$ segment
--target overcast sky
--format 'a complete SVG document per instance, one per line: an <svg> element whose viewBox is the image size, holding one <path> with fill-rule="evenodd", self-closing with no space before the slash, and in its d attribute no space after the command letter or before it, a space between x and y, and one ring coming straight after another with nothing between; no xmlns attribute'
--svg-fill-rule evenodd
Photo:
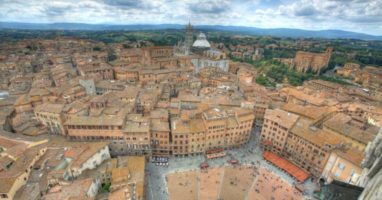
<svg viewBox="0 0 382 200"><path fill-rule="evenodd" d="M43 23L61 22L103 24L160 24L164 23L177 24L185 24L190 20L192 24L205 25L233 25L250 26L264 28L297 28L313 30L332 29L338 29L378 35L382 35L382 0L245 0L129 0L0 0L0 21Z"/></svg>

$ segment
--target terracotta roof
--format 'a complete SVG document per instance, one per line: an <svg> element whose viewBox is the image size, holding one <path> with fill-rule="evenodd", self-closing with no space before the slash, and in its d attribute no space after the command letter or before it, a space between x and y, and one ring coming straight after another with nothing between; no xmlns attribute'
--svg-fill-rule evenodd
<svg viewBox="0 0 382 200"><path fill-rule="evenodd" d="M6 170L0 171L0 193L8 193L11 188L12 188L14 183L19 176L24 173L31 163L36 157L37 153L43 148L46 146L44 145L40 145L38 146L32 147L24 150L22 153L18 154L16 159L10 167L10 168Z"/></svg>
<svg viewBox="0 0 382 200"><path fill-rule="evenodd" d="M156 110L152 110L150 113L150 118L155 119L159 119L163 118L164 119L168 119L169 115L168 110L166 109L154 109Z"/></svg>
<svg viewBox="0 0 382 200"><path fill-rule="evenodd" d="M127 181L130 175L130 171L129 171L128 167L120 167L112 169L112 182L111 180L112 185L115 184L117 184L124 181Z"/></svg>
<svg viewBox="0 0 382 200"><path fill-rule="evenodd" d="M131 199L131 193L129 187L130 186L126 186L122 188L111 192L110 193L108 197L108 200L116 200L127 199Z"/></svg>
<svg viewBox="0 0 382 200"><path fill-rule="evenodd" d="M6 149L10 148L19 144L23 143L24 142L12 140L4 137L0 137L0 147L2 147Z"/></svg>
<svg viewBox="0 0 382 200"><path fill-rule="evenodd" d="M340 157L348 161L361 168L361 164L363 159L364 159L364 152L361 151L357 149L354 148L351 148L343 150L337 149L333 151Z"/></svg>
<svg viewBox="0 0 382 200"><path fill-rule="evenodd" d="M171 125L172 131L173 134L181 133L179 134L186 133L201 132L205 131L205 128L204 123L202 119L194 119L187 121L183 121L179 119L173 119L171 120L172 126Z"/></svg>
<svg viewBox="0 0 382 200"><path fill-rule="evenodd" d="M93 182L94 181L90 178L82 180L75 180L68 185L58 186L51 188L49 192L46 194L45 199L47 200L68 199L94 199L87 196L87 193Z"/></svg>
<svg viewBox="0 0 382 200"><path fill-rule="evenodd" d="M264 118L272 121L275 122L281 126L282 126L288 129L292 128L293 126L299 118L299 116L288 112L280 109L276 109L272 110L273 109L267 109L265 112Z"/></svg>
<svg viewBox="0 0 382 200"><path fill-rule="evenodd" d="M65 105L63 104L44 103L44 104L39 105L36 107L35 107L34 111L37 112L44 112L60 114L62 112Z"/></svg>
<svg viewBox="0 0 382 200"><path fill-rule="evenodd" d="M211 108L203 112L203 114L206 118L207 120L211 120L223 118L229 117L228 116L225 110L221 108L217 107L213 107L215 108Z"/></svg>
<svg viewBox="0 0 382 200"><path fill-rule="evenodd" d="M30 103L31 103L31 101L29 97L29 95L24 94L20 96L16 101L14 105L14 106L23 105Z"/></svg>
<svg viewBox="0 0 382 200"><path fill-rule="evenodd" d="M109 144L106 142L93 142L91 143L85 143L77 144L80 146L76 146L70 149L66 152L65 151L65 155L73 159L72 164L71 162L70 167L73 167L78 168L85 162L99 151Z"/></svg>
<svg viewBox="0 0 382 200"><path fill-rule="evenodd" d="M130 171L131 176L131 180L134 180L136 184L136 191L139 197L139 198L143 198L144 194L144 190L145 170L145 157L143 156L128 156L127 159L127 165Z"/></svg>
<svg viewBox="0 0 382 200"><path fill-rule="evenodd" d="M50 91L44 88L36 88L32 87L29 93L30 96L42 96L49 95L50 93Z"/></svg>
<svg viewBox="0 0 382 200"><path fill-rule="evenodd" d="M29 146L23 143L19 143L21 144L18 144L10 148L9 148L5 151L3 153L10 156L14 158L16 158L22 154L24 153L24 152L28 147Z"/></svg>
<svg viewBox="0 0 382 200"><path fill-rule="evenodd" d="M299 90L295 88L283 88L282 91L286 91L286 93L290 96L292 96L302 101L305 101L313 105L319 106L324 105L326 99L322 97L317 95L318 94L313 95L307 94L303 91Z"/></svg>
<svg viewBox="0 0 382 200"><path fill-rule="evenodd" d="M371 126L368 128L364 130L350 124L349 123L352 119L351 117L347 115L342 113L339 113L335 115L335 116L324 122L324 126L331 130L339 133L343 135L351 138L366 145L369 142L373 140L378 132L379 128L375 126Z"/></svg>
<svg viewBox="0 0 382 200"><path fill-rule="evenodd" d="M335 145L339 144L344 141L343 140L340 136L334 134L315 127L312 127L312 121L308 120L309 119L300 118L295 124L291 130L289 131L292 133L322 148L327 144L328 145Z"/></svg>
<svg viewBox="0 0 382 200"><path fill-rule="evenodd" d="M122 126L124 121L123 117L117 116L108 116L103 115L95 117L91 116L74 116L69 119L65 122L65 125L92 125L103 126L101 125L110 126Z"/></svg>
<svg viewBox="0 0 382 200"><path fill-rule="evenodd" d="M333 107L323 107L309 106L304 106L291 103L287 103L282 106L282 109L289 112L297 114L301 116L306 117L313 120L317 120L321 118L329 113L334 111L336 109Z"/></svg>
<svg viewBox="0 0 382 200"><path fill-rule="evenodd" d="M150 122L148 117L144 117L140 114L129 114L128 116L127 114L127 119L125 125L123 129L124 132L149 132L150 126Z"/></svg>
<svg viewBox="0 0 382 200"><path fill-rule="evenodd" d="M158 119L152 119L151 124L151 130L156 131L164 131L168 132L170 131L169 124L168 122L162 121Z"/></svg>

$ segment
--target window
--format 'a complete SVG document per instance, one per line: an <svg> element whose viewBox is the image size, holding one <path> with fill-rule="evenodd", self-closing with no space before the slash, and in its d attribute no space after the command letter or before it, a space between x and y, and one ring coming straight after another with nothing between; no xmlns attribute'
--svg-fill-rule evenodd
<svg viewBox="0 0 382 200"><path fill-rule="evenodd" d="M347 165L342 164L344 163L339 163L338 166L339 169L344 170L346 166Z"/></svg>
<svg viewBox="0 0 382 200"><path fill-rule="evenodd" d="M334 175L337 177L339 177L341 173L338 169Z"/></svg>

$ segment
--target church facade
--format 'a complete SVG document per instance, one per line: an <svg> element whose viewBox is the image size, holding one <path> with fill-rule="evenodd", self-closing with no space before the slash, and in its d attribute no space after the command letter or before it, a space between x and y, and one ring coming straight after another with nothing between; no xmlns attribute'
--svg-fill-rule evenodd
<svg viewBox="0 0 382 200"><path fill-rule="evenodd" d="M225 53L217 49L212 48L211 45L207 39L206 35L203 33L199 33L196 40L193 42L193 29L190 23L186 26L186 36L184 42L180 42L174 46L174 56L192 56L191 61L194 67L194 72L198 74L201 69L209 67L216 67L226 72L228 71L229 67L229 62L226 57Z"/></svg>

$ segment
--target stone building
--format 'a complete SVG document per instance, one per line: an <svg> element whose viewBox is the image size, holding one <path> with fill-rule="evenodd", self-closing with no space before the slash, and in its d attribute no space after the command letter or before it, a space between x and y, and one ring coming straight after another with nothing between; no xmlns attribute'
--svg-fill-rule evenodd
<svg viewBox="0 0 382 200"><path fill-rule="evenodd" d="M150 119L139 114L128 114L125 125L122 131L123 135L124 145L123 143L124 148L124 152L120 152L119 154L132 155L151 155L151 150L150 127ZM120 144L123 141L119 140Z"/></svg>
<svg viewBox="0 0 382 200"><path fill-rule="evenodd" d="M379 199L382 195L382 153L381 155L382 147L382 129L380 129L378 134L376 138L371 142L368 145L365 152L365 156L362 162L363 171L359 183L363 187L365 187L359 199L362 200L375 200Z"/></svg>
<svg viewBox="0 0 382 200"><path fill-rule="evenodd" d="M198 55L194 59L193 57L191 61L194 67L194 72L198 74L200 70L204 68L214 67L219 68L227 73L229 69L229 63L227 58L226 57L225 53L217 49L214 49L210 48L211 46L207 40L205 34L201 33L198 36L197 40L195 41L193 45L193 49L194 53Z"/></svg>
<svg viewBox="0 0 382 200"><path fill-rule="evenodd" d="M375 126L360 122L351 117L347 115L342 113L338 113L323 123L323 130L330 132L335 135L342 138L343 142L348 144L357 149L364 151L368 143L372 141L375 137L377 133L379 128Z"/></svg>
<svg viewBox="0 0 382 200"><path fill-rule="evenodd" d="M117 200L122 199L134 199L141 200L145 199L145 157L141 156L142 157L134 156L122 156L124 157L119 157L111 159L109 170L111 174L111 182L110 193L107 199L113 199Z"/></svg>
<svg viewBox="0 0 382 200"><path fill-rule="evenodd" d="M175 65L176 61L175 59L172 64L171 61L174 53L174 49L172 47L168 46L156 46L154 47L147 47L141 48L142 53L140 54L142 55L141 60L141 64L145 65L158 66L163 66L166 64Z"/></svg>
<svg viewBox="0 0 382 200"><path fill-rule="evenodd" d="M0 159L1 163L0 168L0 200L13 200L16 193L22 186L26 184L27 179L28 179L34 165L45 153L47 148L43 145L33 146L29 146L25 144L19 144L7 149L1 153Z"/></svg>
<svg viewBox="0 0 382 200"><path fill-rule="evenodd" d="M52 77L54 85L57 87L59 87L63 85L71 83L72 79L74 79L77 75L76 69L72 68L72 65L67 63L68 64L61 64L56 66L50 70L50 76Z"/></svg>
<svg viewBox="0 0 382 200"><path fill-rule="evenodd" d="M65 159L68 163L63 178L66 180L71 180L81 175L86 170L94 169L100 165L101 163L110 158L110 154L108 144L105 142L99 142L85 145L78 144L65 151L64 155Z"/></svg>
<svg viewBox="0 0 382 200"><path fill-rule="evenodd" d="M112 66L110 64L103 62L90 62L92 63L87 63L83 65L78 65L77 67L79 72L81 76L88 77L90 77L96 80L110 80L114 79L114 75Z"/></svg>
<svg viewBox="0 0 382 200"><path fill-rule="evenodd" d="M171 149L170 140L171 134L170 136L169 118L169 114L168 110L164 109L157 109L150 112L151 124L150 128L151 140L151 144L152 154L155 155L169 155Z"/></svg>
<svg viewBox="0 0 382 200"><path fill-rule="evenodd" d="M361 162L363 158L363 152L353 148L348 148L350 149L345 149L341 150L337 149L331 152L321 177L325 179L329 183L336 180L348 183L353 185L357 185L361 174L362 173Z"/></svg>
<svg viewBox="0 0 382 200"><path fill-rule="evenodd" d="M264 117L264 121L261 132L261 141L265 150L275 152L273 153L282 154L287 141L287 138L290 130L298 120L299 116L279 109L271 110L273 109L266 109Z"/></svg>
<svg viewBox="0 0 382 200"><path fill-rule="evenodd" d="M320 177L322 172L329 157L331 150L341 146L342 141L340 137L339 137L323 130L313 127L311 121L305 118L302 118L297 121L295 126L291 130L288 135L287 143L284 154L286 159L291 161L298 166L311 174L315 177Z"/></svg>
<svg viewBox="0 0 382 200"><path fill-rule="evenodd" d="M114 70L115 78L117 80L127 81L129 83L133 84L138 83L139 77L139 73L141 69L142 69L140 65L131 65L133 66L123 67L116 67L112 70Z"/></svg>
<svg viewBox="0 0 382 200"><path fill-rule="evenodd" d="M272 152L282 156L286 159L305 171L310 173L315 177L320 177L322 172L329 157L331 150L337 148L342 142L341 138L326 131L324 131L313 126L313 120L278 109L273 110L267 110L264 117L264 122L261 134L261 145L264 150Z"/></svg>
<svg viewBox="0 0 382 200"><path fill-rule="evenodd" d="M172 154L176 156L184 156L200 154L210 150L219 149L232 148L237 147L245 143L250 139L254 118L253 112L239 108L233 109L225 109L218 107L211 107L206 110L192 114L193 113L185 113L179 118L171 118L171 130Z"/></svg>
<svg viewBox="0 0 382 200"><path fill-rule="evenodd" d="M193 41L193 29L190 23L186 26L186 31L185 40L184 42L180 42L176 45L174 47L174 55L179 56L186 56L191 54L191 49Z"/></svg>
<svg viewBox="0 0 382 200"><path fill-rule="evenodd" d="M206 35L203 33L199 33L196 40L194 42L192 46L193 50L193 51L200 52L206 50L208 50L211 46L207 39Z"/></svg>
<svg viewBox="0 0 382 200"><path fill-rule="evenodd" d="M299 51L296 54L292 64L290 67L295 69L300 72L307 72L308 70L312 70L312 71L317 73L318 74L324 69L328 67L329 62L333 49L331 48L327 48L325 52L326 53L314 53Z"/></svg>
<svg viewBox="0 0 382 200"><path fill-rule="evenodd" d="M50 132L53 134L66 135L65 130L63 125L64 121L63 117L63 113L62 113L64 106L63 104L56 104L46 103L44 104L38 105L34 110L35 116L39 122L40 122L49 128Z"/></svg>
<svg viewBox="0 0 382 200"><path fill-rule="evenodd" d="M354 78L357 73L361 70L360 67L360 65L356 63L346 63L343 67L336 70L336 73L339 75L346 77L352 77Z"/></svg>

